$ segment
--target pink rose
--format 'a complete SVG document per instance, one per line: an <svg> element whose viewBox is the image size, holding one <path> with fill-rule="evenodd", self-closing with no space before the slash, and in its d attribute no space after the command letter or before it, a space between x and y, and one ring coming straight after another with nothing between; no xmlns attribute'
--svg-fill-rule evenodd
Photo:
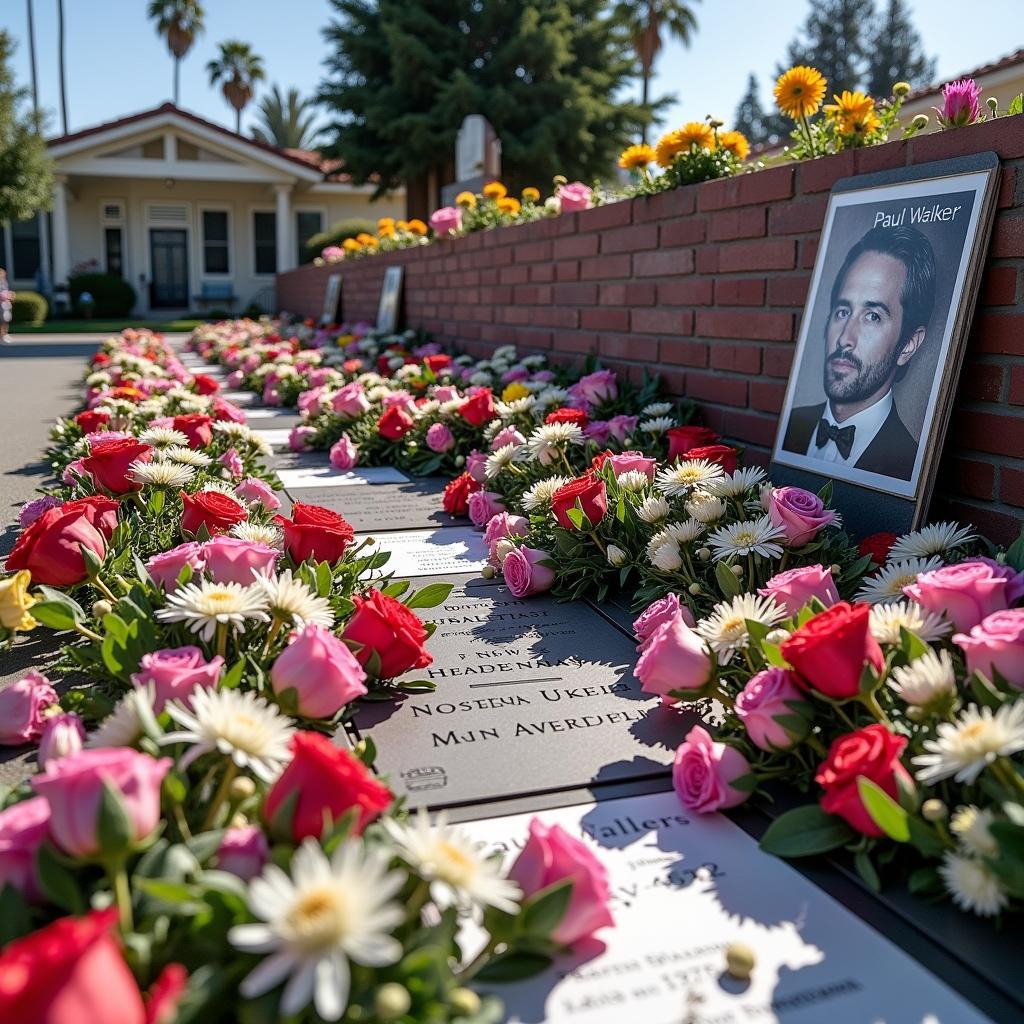
<svg viewBox="0 0 1024 1024"><path fill-rule="evenodd" d="M153 556L146 562L146 568L155 584L162 586L168 594L176 589L179 576L186 564L191 567L193 575L201 573L205 567L204 546L195 542L186 542L166 551Z"/></svg>
<svg viewBox="0 0 1024 1024"><path fill-rule="evenodd" d="M261 504L266 511L275 511L281 507L281 502L269 485L261 479L254 477L249 477L235 485L234 494L248 505Z"/></svg>
<svg viewBox="0 0 1024 1024"><path fill-rule="evenodd" d="M475 482L483 484L486 480L485 467L487 458L487 454L474 449L467 457L466 464L466 471Z"/></svg>
<svg viewBox="0 0 1024 1024"><path fill-rule="evenodd" d="M651 637L661 625L681 617L684 623L692 629L696 624L690 609L680 603L678 595L671 593L652 603L633 623L633 629L640 643L638 650L644 649Z"/></svg>
<svg viewBox="0 0 1024 1024"><path fill-rule="evenodd" d="M455 438L447 426L439 422L431 425L426 434L426 443L428 448L435 453L442 453L447 452L454 448L456 443Z"/></svg>
<svg viewBox="0 0 1024 1024"><path fill-rule="evenodd" d="M329 718L353 700L367 693L364 670L348 646L322 626L308 625L291 634L288 645L275 660L271 670L272 689L298 714L308 718Z"/></svg>
<svg viewBox="0 0 1024 1024"><path fill-rule="evenodd" d="M819 600L828 608L840 600L830 569L819 564L788 570L777 574L767 581L764 588L760 588L758 592L761 596L772 598L785 612L787 616L795 616L813 597Z"/></svg>
<svg viewBox="0 0 1024 1024"><path fill-rule="evenodd" d="M232 479L237 479L241 477L244 471L244 465L236 449L230 448L219 457L220 464L229 471Z"/></svg>
<svg viewBox="0 0 1024 1024"><path fill-rule="evenodd" d="M58 695L47 678L37 670L33 669L16 682L0 690L0 745L18 745L38 740L43 730L46 719L45 710L58 703Z"/></svg>
<svg viewBox="0 0 1024 1024"><path fill-rule="evenodd" d="M49 717L46 721L41 734L37 754L37 763L41 769L49 762L77 753L84 747L85 729L81 719L76 713L64 713Z"/></svg>
<svg viewBox="0 0 1024 1024"><path fill-rule="evenodd" d="M76 476L87 481L92 480L92 474L84 467L84 458L79 458L69 463L65 468L62 474L61 479L66 486L73 487L77 486Z"/></svg>
<svg viewBox="0 0 1024 1024"><path fill-rule="evenodd" d="M580 378L575 387L578 393L586 402L596 406L606 401L616 398L618 393L616 374L611 370L599 370ZM565 189L572 186L564 186L561 194L564 195Z"/></svg>
<svg viewBox="0 0 1024 1024"><path fill-rule="evenodd" d="M996 670L1011 686L1024 691L1024 607L993 612L971 628L968 636L962 633L955 634L952 640L964 650L968 672L977 671L991 680Z"/></svg>
<svg viewBox="0 0 1024 1024"><path fill-rule="evenodd" d="M135 686L144 687L152 682L154 689L153 710L159 714L168 700L178 700L188 704L190 696L197 687L212 689L217 688L224 665L224 659L218 655L207 662L201 649L192 645L176 648L167 648L145 654L140 660L139 670L131 675L131 681Z"/></svg>
<svg viewBox="0 0 1024 1024"><path fill-rule="evenodd" d="M652 631L642 645L642 650L633 673L641 681L644 692L670 698L670 691L686 691L694 699L699 696L712 677L712 663L703 639L685 622L681 614L665 620Z"/></svg>
<svg viewBox="0 0 1024 1024"><path fill-rule="evenodd" d="M811 724L796 706L805 701L794 681L792 673L780 667L770 667L751 677L735 699L735 714L742 720L752 744L766 751L789 749L806 738Z"/></svg>
<svg viewBox="0 0 1024 1024"><path fill-rule="evenodd" d="M47 835L49 828L50 811L47 801L40 796L13 804L0 812L0 891L8 884L32 902L42 902L43 894L37 878L35 866L37 853Z"/></svg>
<svg viewBox="0 0 1024 1024"><path fill-rule="evenodd" d="M432 397L440 403L451 401L460 397L458 390L454 385L441 385L435 387L432 392Z"/></svg>
<svg viewBox="0 0 1024 1024"><path fill-rule="evenodd" d="M739 805L747 799L748 793L731 785L749 772L749 764L740 752L724 743L715 741L702 726L694 726L676 752L673 770L673 784L682 804L688 809L702 814Z"/></svg>
<svg viewBox="0 0 1024 1024"><path fill-rule="evenodd" d="M265 384L262 394L262 401L264 405L275 407L282 405L280 393L276 387L268 379Z"/></svg>
<svg viewBox="0 0 1024 1024"><path fill-rule="evenodd" d="M131 825L131 839L135 844L149 836L160 822L160 791L162 780L173 763L171 758L156 759L129 748L92 748L50 763L43 774L35 776L31 782L35 791L47 800L50 810L50 837L64 853L76 858L90 858L102 853L110 854L118 851L103 850L98 833L99 815L105 784L113 788L118 795Z"/></svg>
<svg viewBox="0 0 1024 1024"><path fill-rule="evenodd" d="M254 582L255 574L269 577L273 575L280 552L266 544L244 540L221 534L206 542L203 546L206 572L215 583L238 583L246 587Z"/></svg>
<svg viewBox="0 0 1024 1024"><path fill-rule="evenodd" d="M492 566L499 567L501 563L497 551L497 546L500 541L511 537L522 538L529 535L529 523L524 517L512 515L506 512L502 512L491 518L487 524L484 534L484 542L488 547L489 555L488 560Z"/></svg>
<svg viewBox="0 0 1024 1024"><path fill-rule="evenodd" d="M39 518L50 508L59 507L62 503L59 498L52 496L45 496L31 500L23 505L19 513L19 524L24 529Z"/></svg>
<svg viewBox="0 0 1024 1024"><path fill-rule="evenodd" d="M299 412L308 416L315 415L319 412L321 398L324 392L324 388L320 386L318 387L312 387L308 390L301 393L297 400L297 407Z"/></svg>
<svg viewBox="0 0 1024 1024"><path fill-rule="evenodd" d="M351 470L357 465L359 457L359 449L351 440L347 434L343 434L339 440L330 448L329 459L331 465L340 471L347 472Z"/></svg>
<svg viewBox="0 0 1024 1024"><path fill-rule="evenodd" d="M562 185L557 193L562 212L572 212L586 210L592 205L592 188L579 181Z"/></svg>
<svg viewBox="0 0 1024 1024"><path fill-rule="evenodd" d="M270 854L268 841L262 829L256 825L244 825L227 829L216 855L216 865L218 869L234 875L247 882L259 875L268 862Z"/></svg>
<svg viewBox="0 0 1024 1024"><path fill-rule="evenodd" d="M523 546L517 548L506 555L501 566L505 581L511 593L516 597L525 597L544 592L551 588L555 579L555 573L552 567L543 563L552 563L551 555L546 551Z"/></svg>
<svg viewBox="0 0 1024 1024"><path fill-rule="evenodd" d="M635 416L625 415L620 414L613 417L607 421L611 435L618 443L622 444L636 431L639 417Z"/></svg>
<svg viewBox="0 0 1024 1024"><path fill-rule="evenodd" d="M993 574L1006 579L1007 585L1005 594L1007 603L1011 607L1017 604L1024 595L1024 572L1019 572L1010 566L983 556L977 556L971 560L988 566L993 570Z"/></svg>
<svg viewBox="0 0 1024 1024"><path fill-rule="evenodd" d="M500 448L510 445L520 446L526 443L526 439L514 426L510 425L505 427L495 435L490 444L491 451L496 451Z"/></svg>
<svg viewBox="0 0 1024 1024"><path fill-rule="evenodd" d="M462 215L461 210L455 207L443 207L431 214L429 221L431 228L440 236L459 231L462 225Z"/></svg>
<svg viewBox="0 0 1024 1024"><path fill-rule="evenodd" d="M801 547L813 540L819 531L834 520L835 513L826 509L821 499L815 494L802 488L790 486L773 489L769 497L768 514L773 524L784 529L787 542L794 547Z"/></svg>
<svg viewBox="0 0 1024 1024"><path fill-rule="evenodd" d="M241 369L237 369L228 374L226 380L226 384L229 389L233 390L237 390L243 385L244 375Z"/></svg>
<svg viewBox="0 0 1024 1024"><path fill-rule="evenodd" d="M316 431L314 427L303 425L299 425L292 428L289 433L288 440L288 447L293 452L303 452L312 449L312 439L315 435Z"/></svg>
<svg viewBox="0 0 1024 1024"><path fill-rule="evenodd" d="M971 560L957 565L945 566L920 574L915 583L904 587L904 594L926 609L946 616L960 632L966 632L994 612L1008 608L1007 590L1010 583L1006 576L981 560Z"/></svg>
<svg viewBox="0 0 1024 1024"><path fill-rule="evenodd" d="M644 456L641 452L631 451L626 451L621 453L608 456L607 461L612 467L616 478L620 477L623 473L632 471L641 472L650 480L654 479L657 466L657 459Z"/></svg>
<svg viewBox="0 0 1024 1024"><path fill-rule="evenodd" d="M553 940L562 945L570 946L588 937L601 928L613 926L614 921L609 908L611 893L607 869L585 845L558 825L546 826L536 817L530 821L528 840L508 872L508 877L519 884L525 895L529 896L566 879L572 879L572 892L566 912L552 935Z"/></svg>
<svg viewBox="0 0 1024 1024"><path fill-rule="evenodd" d="M499 500L499 493L481 490L470 495L468 499L468 511L470 519L474 526L481 528L494 516L506 510L506 506Z"/></svg>

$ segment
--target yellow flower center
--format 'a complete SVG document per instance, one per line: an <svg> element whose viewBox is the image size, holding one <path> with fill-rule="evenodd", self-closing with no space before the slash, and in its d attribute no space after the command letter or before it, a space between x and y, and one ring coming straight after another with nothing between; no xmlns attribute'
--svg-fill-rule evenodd
<svg viewBox="0 0 1024 1024"><path fill-rule="evenodd" d="M746 633L746 620L739 616L735 616L723 622L720 631L722 636L731 641L737 640L743 637Z"/></svg>
<svg viewBox="0 0 1024 1024"><path fill-rule="evenodd" d="M337 944L349 929L349 916L347 907L341 893L337 888L322 885L308 890L301 895L286 917L286 923L294 942L306 949L320 949Z"/></svg>

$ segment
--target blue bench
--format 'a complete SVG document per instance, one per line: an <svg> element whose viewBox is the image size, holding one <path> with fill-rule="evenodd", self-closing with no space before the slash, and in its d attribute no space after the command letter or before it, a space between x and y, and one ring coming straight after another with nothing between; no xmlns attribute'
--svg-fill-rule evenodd
<svg viewBox="0 0 1024 1024"><path fill-rule="evenodd" d="M237 296L233 292L233 285L229 282L222 283L218 282L209 282L203 281L199 295L194 296L194 301L201 307L208 305L224 305L230 310L237 300Z"/></svg>

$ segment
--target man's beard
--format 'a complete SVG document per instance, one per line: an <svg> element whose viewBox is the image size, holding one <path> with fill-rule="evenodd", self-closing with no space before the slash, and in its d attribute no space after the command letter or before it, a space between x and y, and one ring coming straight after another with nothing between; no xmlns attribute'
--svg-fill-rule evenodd
<svg viewBox="0 0 1024 1024"><path fill-rule="evenodd" d="M826 358L823 374L825 392L828 398L835 402L850 403L864 401L878 391L889 379L896 367L899 356L899 347L895 347L887 361L870 364L866 367L853 353L837 350ZM832 361L840 359L852 363L856 368L856 375L840 378L830 378L829 366Z"/></svg>

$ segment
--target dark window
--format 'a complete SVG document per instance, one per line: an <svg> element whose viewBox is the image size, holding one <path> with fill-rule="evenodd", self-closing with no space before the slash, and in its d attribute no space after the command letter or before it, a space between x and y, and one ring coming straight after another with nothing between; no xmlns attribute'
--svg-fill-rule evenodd
<svg viewBox="0 0 1024 1024"><path fill-rule="evenodd" d="M40 266L39 220L36 215L24 221L13 221L11 225L12 247L13 278L33 281Z"/></svg>
<svg viewBox="0 0 1024 1024"><path fill-rule="evenodd" d="M104 229L104 233L106 264L106 273L123 277L124 268L123 263L123 238L122 229L118 227L109 227Z"/></svg>
<svg viewBox="0 0 1024 1024"><path fill-rule="evenodd" d="M297 257L298 266L308 261L305 250L309 239L323 230L322 215L319 211L297 211L296 215Z"/></svg>
<svg viewBox="0 0 1024 1024"><path fill-rule="evenodd" d="M255 272L259 274L272 274L276 272L277 263L276 252L277 248L276 225L276 214L272 212L254 212L254 250Z"/></svg>
<svg viewBox="0 0 1024 1024"><path fill-rule="evenodd" d="M7 256L6 239L8 226L6 222L0 221L0 267L7 271L8 277L12 276L12 268L6 267Z"/></svg>
<svg viewBox="0 0 1024 1024"><path fill-rule="evenodd" d="M228 215L226 211L204 211L202 215L204 256L203 263L205 274L229 274L229 248Z"/></svg>

